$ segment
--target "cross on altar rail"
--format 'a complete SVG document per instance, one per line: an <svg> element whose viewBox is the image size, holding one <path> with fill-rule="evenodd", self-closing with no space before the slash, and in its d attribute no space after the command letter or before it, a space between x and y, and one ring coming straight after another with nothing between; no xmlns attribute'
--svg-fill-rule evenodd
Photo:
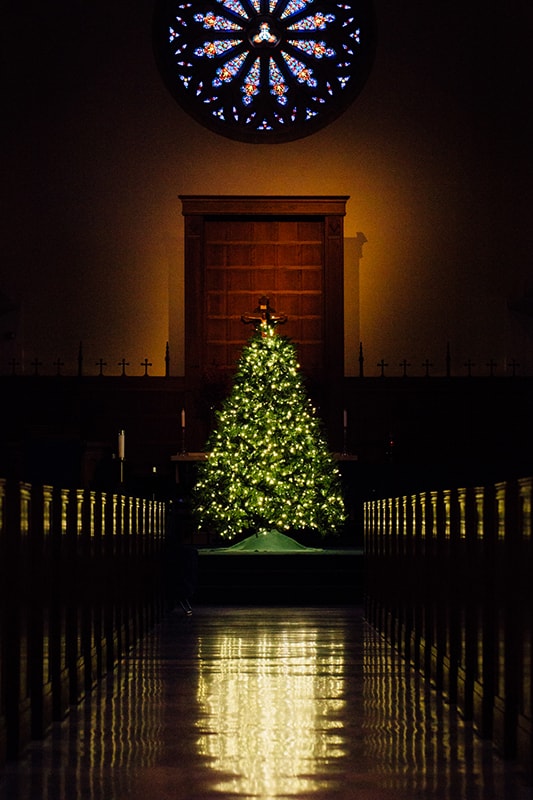
<svg viewBox="0 0 533 800"><path fill-rule="evenodd" d="M511 368L512 373L512 377L516 377L516 368L520 366L519 362L516 362L514 358L512 360L508 362L507 366Z"/></svg>
<svg viewBox="0 0 533 800"><path fill-rule="evenodd" d="M467 369L467 373L468 377L471 377L472 373L472 366L473 368L476 364L470 360L472 359L468 359L464 364L464 365Z"/></svg>
<svg viewBox="0 0 533 800"><path fill-rule="evenodd" d="M491 359L487 362L486 366L489 367L489 373L490 377L494 377L494 370L497 365L497 361L496 363L493 359Z"/></svg>
<svg viewBox="0 0 533 800"><path fill-rule="evenodd" d="M422 364L422 365L425 369L425 377L429 377L430 373L429 371L430 369L433 365L434 364L428 360L430 359L426 359Z"/></svg>

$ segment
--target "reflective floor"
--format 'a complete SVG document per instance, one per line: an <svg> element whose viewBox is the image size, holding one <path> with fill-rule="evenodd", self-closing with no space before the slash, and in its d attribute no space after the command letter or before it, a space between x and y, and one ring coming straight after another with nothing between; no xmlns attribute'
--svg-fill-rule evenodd
<svg viewBox="0 0 533 800"><path fill-rule="evenodd" d="M34 743L21 763L7 765L0 779L0 800L221 800L225 798L313 798L317 800L529 800L533 794L512 765L497 758L490 744L481 740L363 621L360 608L224 608L199 607L190 618L175 611L103 684L41 743Z"/></svg>

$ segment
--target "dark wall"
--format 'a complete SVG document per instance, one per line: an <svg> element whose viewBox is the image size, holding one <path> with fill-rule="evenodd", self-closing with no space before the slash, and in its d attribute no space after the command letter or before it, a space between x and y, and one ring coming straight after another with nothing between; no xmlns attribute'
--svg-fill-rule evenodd
<svg viewBox="0 0 533 800"><path fill-rule="evenodd" d="M71 371L81 339L90 365L103 357L112 372L123 355L132 363L131 373L143 375L139 363L147 356L161 376L165 342L170 339L175 375L187 345L179 331L183 318L183 223L179 194L247 194L350 195L344 229L346 238L367 237L359 273L347 262L352 294L358 297L357 325L370 363L436 360L448 340L461 363L469 357L481 364L493 357L502 371L508 358L517 358L525 374L532 374L531 257L533 249L532 119L529 88L533 74L533 8L528 0L480 0L421 3L417 0L375 0L378 34L375 64L361 95L339 119L316 134L294 142L270 146L234 142L202 128L175 104L157 72L150 35L154 0L4 3L1 14L2 186L0 285L0 374L9 374L12 356L27 368L36 356L50 369L59 354Z"/></svg>
<svg viewBox="0 0 533 800"><path fill-rule="evenodd" d="M326 438L333 453L345 450L359 458L343 465L356 494L372 495L382 491L402 492L417 489L509 478L529 474L533 468L533 424L530 411L533 399L533 378L386 378L345 378L340 385L308 385L309 392L325 427ZM118 479L118 431L126 431L125 476L135 490L170 492L174 487L175 468L170 458L184 448L192 453L203 450L214 421L214 413L229 387L214 384L192 392L181 378L31 377L1 377L2 413L0 420L0 474L5 477L70 486L105 487ZM181 435L181 408L186 408L185 443ZM343 428L345 408L348 422L345 439Z"/></svg>

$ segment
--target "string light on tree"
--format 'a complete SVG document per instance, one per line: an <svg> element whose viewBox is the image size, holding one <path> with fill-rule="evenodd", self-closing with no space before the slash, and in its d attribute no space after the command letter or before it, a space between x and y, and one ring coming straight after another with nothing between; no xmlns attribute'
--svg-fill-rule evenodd
<svg viewBox="0 0 533 800"><path fill-rule="evenodd" d="M283 532L311 531L323 535L337 532L345 520L344 504L340 487L340 475L323 438L320 422L305 390L297 361L295 346L289 339L276 333L276 327L286 319L270 308L267 298L262 298L254 314L244 316L242 321L254 323L255 331L241 355L232 392L217 414L217 426L208 440L208 458L200 466L195 492L195 504L200 528L214 532L229 540L271 529Z"/></svg>

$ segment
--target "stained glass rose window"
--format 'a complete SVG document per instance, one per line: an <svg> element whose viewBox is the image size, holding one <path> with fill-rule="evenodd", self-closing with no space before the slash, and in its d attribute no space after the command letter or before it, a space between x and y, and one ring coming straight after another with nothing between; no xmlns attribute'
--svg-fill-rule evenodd
<svg viewBox="0 0 533 800"><path fill-rule="evenodd" d="M313 133L340 115L360 92L369 74L374 53L375 31L371 0L350 0L343 2L328 0L194 0L190 2L175 0L160 0L156 5L154 21L154 48L158 64L166 84L181 106L202 124L222 135L248 142L290 141Z"/></svg>

